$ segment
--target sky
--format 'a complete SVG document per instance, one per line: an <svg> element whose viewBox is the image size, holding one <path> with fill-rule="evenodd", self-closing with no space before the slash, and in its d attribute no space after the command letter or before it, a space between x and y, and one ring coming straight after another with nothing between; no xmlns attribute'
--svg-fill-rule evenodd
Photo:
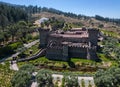
<svg viewBox="0 0 120 87"><path fill-rule="evenodd" d="M116 18L120 18L120 0L0 0L1 1L10 3L14 4L23 5L29 6L27 5L35 5L43 7L53 8L66 12L71 12L77 14L82 14L88 16L92 16L99 15L105 17Z"/></svg>

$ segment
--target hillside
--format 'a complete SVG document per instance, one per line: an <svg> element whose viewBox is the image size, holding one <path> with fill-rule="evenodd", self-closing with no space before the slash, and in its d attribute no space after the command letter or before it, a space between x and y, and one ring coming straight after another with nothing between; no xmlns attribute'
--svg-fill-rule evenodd
<svg viewBox="0 0 120 87"><path fill-rule="evenodd" d="M106 30L115 32L120 33L120 26L115 24L116 23L102 21L98 20L97 21L94 17L90 17L86 19L83 17L79 19L70 17L67 17L63 15L59 15L54 13L46 12L40 12L42 13L33 14L32 17L36 18L36 23L38 20L39 19L45 17L50 18L54 17L59 20L63 20L68 23L72 23L70 24L74 23L72 24L76 23L80 23L84 25L82 26L88 27L92 27L105 29Z"/></svg>
<svg viewBox="0 0 120 87"><path fill-rule="evenodd" d="M106 22L108 23L102 21L96 20L96 19L92 17L87 19L82 18L80 19L69 17L63 16L65 15L60 15L48 12L40 12L42 13L33 14L32 17L34 17L38 19L44 17L45 17L49 18L54 17L59 20L64 20L66 22L71 23L75 23L79 22L83 24L84 26L93 27L99 27L99 25L103 24L105 28L113 28L114 27L119 28L119 26L115 26L117 25L110 22Z"/></svg>

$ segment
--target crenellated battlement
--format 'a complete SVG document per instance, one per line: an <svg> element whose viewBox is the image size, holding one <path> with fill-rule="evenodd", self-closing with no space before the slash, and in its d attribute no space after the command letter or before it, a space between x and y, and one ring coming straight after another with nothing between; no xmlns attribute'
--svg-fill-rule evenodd
<svg viewBox="0 0 120 87"><path fill-rule="evenodd" d="M50 46L52 47L48 47L48 49L63 49L63 47L55 46Z"/></svg>
<svg viewBox="0 0 120 87"><path fill-rule="evenodd" d="M72 44L68 46L70 47L81 48L87 48L90 47L86 44L80 44L76 45Z"/></svg>
<svg viewBox="0 0 120 87"><path fill-rule="evenodd" d="M48 29L38 28L38 30L39 32L44 31L50 31L50 29Z"/></svg>

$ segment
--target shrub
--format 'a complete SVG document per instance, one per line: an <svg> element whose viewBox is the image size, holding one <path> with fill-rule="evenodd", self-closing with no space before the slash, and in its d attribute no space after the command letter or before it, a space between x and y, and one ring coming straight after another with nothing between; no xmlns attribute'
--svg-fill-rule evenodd
<svg viewBox="0 0 120 87"><path fill-rule="evenodd" d="M75 76L66 76L65 78L65 82L64 87L79 87L78 78Z"/></svg>
<svg viewBox="0 0 120 87"><path fill-rule="evenodd" d="M85 82L83 78L81 81L81 83L82 87L85 87Z"/></svg>
<svg viewBox="0 0 120 87"><path fill-rule="evenodd" d="M39 35L37 35L33 37L34 40L39 39Z"/></svg>
<svg viewBox="0 0 120 87"><path fill-rule="evenodd" d="M21 71L25 71L31 73L35 71L35 66L34 66L31 64L26 64L22 66L22 68L21 66L19 70Z"/></svg>
<svg viewBox="0 0 120 87"><path fill-rule="evenodd" d="M10 46L12 50L16 50L17 48L22 47L22 43L20 42L15 42L17 43L13 43L7 46Z"/></svg>
<svg viewBox="0 0 120 87"><path fill-rule="evenodd" d="M30 86L32 82L32 74L35 70L35 67L31 64L26 64L21 67L20 68L18 72L16 72L16 73L11 80L12 86L15 87L30 87Z"/></svg>
<svg viewBox="0 0 120 87"><path fill-rule="evenodd" d="M28 55L23 52L19 54L18 57L20 58L24 58L28 56Z"/></svg>
<svg viewBox="0 0 120 87"><path fill-rule="evenodd" d="M33 39L31 34L28 34L26 37L27 40L29 40Z"/></svg>

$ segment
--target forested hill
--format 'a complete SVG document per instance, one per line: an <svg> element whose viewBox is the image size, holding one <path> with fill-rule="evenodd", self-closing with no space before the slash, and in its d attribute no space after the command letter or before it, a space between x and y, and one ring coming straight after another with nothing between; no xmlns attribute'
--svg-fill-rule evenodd
<svg viewBox="0 0 120 87"><path fill-rule="evenodd" d="M8 24L18 22L20 20L27 20L27 12L20 8L12 5L1 2L0 3L0 25L3 27L7 25Z"/></svg>
<svg viewBox="0 0 120 87"><path fill-rule="evenodd" d="M53 8L41 7L29 5L29 6L20 5L16 5L2 2L0 2L0 7L1 5L0 9L0 13L1 13L5 16L7 16L7 19L5 18L6 20L8 19L10 21L14 21L12 22L17 21L21 19L22 19L26 20L27 16L26 18L27 13L29 16L32 14L44 12L55 13L53 14L63 15L67 17L75 18L78 19L82 19L80 18L84 19L88 19L95 18L96 20L108 22L112 22L117 24L120 25L120 19L108 18L107 16L107 18L97 15L93 17L87 16L80 14L78 15L73 13L60 11L61 10L57 10Z"/></svg>
<svg viewBox="0 0 120 87"><path fill-rule="evenodd" d="M88 19L95 18L96 20L108 22L112 22L118 24L120 24L120 19L119 18L117 19L107 17L103 17L98 15L96 15L93 17L80 14L77 14L79 15L69 12L65 12L52 8L43 7L33 6L31 5L27 7L25 6L19 6L23 9L26 10L27 13L32 14L44 12L47 12L60 15L65 15L63 16L74 18L79 19L83 18L81 19Z"/></svg>

